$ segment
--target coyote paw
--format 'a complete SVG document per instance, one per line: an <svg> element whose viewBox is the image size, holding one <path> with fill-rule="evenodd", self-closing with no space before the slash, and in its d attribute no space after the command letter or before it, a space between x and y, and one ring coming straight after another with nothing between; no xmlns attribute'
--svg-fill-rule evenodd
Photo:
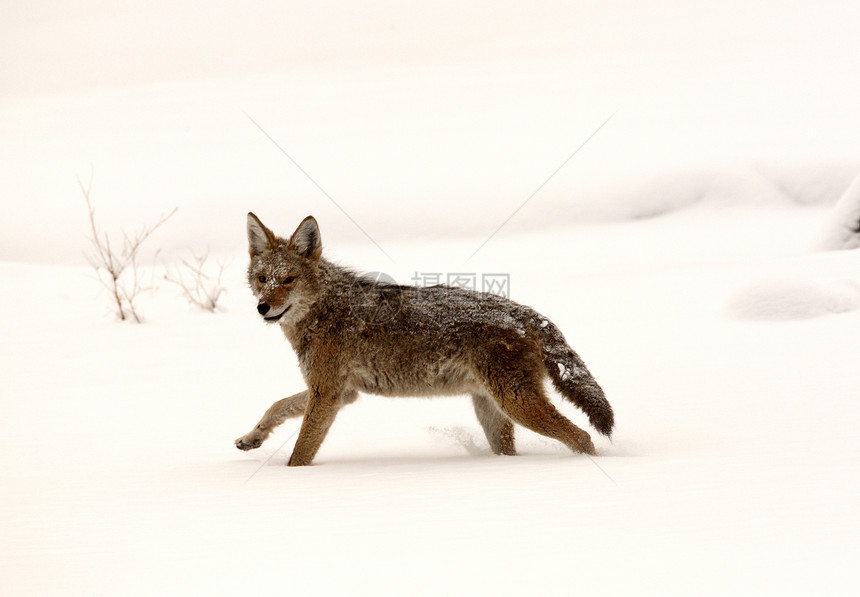
<svg viewBox="0 0 860 597"><path fill-rule="evenodd" d="M235 440L235 446L239 449L245 451L258 448L262 445L262 439L256 436L252 433Z"/></svg>
<svg viewBox="0 0 860 597"><path fill-rule="evenodd" d="M596 451L593 443L590 437L587 433L583 433L580 437L578 442L580 447L580 452L592 456L596 455Z"/></svg>

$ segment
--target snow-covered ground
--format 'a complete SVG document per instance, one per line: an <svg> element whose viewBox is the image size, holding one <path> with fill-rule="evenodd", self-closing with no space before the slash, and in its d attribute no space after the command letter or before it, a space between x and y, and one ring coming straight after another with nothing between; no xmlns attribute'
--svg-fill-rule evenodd
<svg viewBox="0 0 860 597"><path fill-rule="evenodd" d="M0 61L6 82L0 93L0 330L0 593L14 595L236 594L242 591L386 594L854 594L857 583L860 440L856 434L860 311L860 250L815 251L845 238L844 215L856 213L860 95L857 3L556 3L541 11L504 3L438 3L426 11L378 0L358 9L323 2L289 9L107 6L85 1L68 16L52 9L19 11L1 20ZM285 236L310 212L318 218L328 256L360 270L385 272L404 284L436 274L509 274L511 296L553 318L606 390L618 418L613 442L593 434L599 455L591 459L518 428L519 457L493 457L466 399L361 399L341 412L312 468L285 468L299 421L287 421L259 451L240 453L233 446L273 401L303 388L295 358L279 331L260 322L245 283L245 213L250 209ZM86 211L76 178L90 179L98 218L104 229L132 231L178 205L179 213L154 234L142 259L144 281L157 288L140 298L145 324L118 323L83 254L88 248ZM161 276L190 249L227 264L221 312L198 313ZM587 429L583 414L556 398L560 410Z"/></svg>
<svg viewBox="0 0 860 597"><path fill-rule="evenodd" d="M508 265L513 295L556 320L606 389L619 420L613 443L597 437L598 458L576 456L549 440L518 430L520 457L492 456L466 399L363 399L342 411L312 468L286 469L298 421L288 421L258 452L238 453L231 440L247 432L272 401L303 387L294 358L279 331L259 321L239 263L228 269L225 313L194 313L169 285L144 299L145 325L112 322L88 269L4 263L0 305L5 316L2 364L3 581L9 594L232 594L249 587L359 594L518 593L574 589L589 594L669 593L846 594L856 585L858 465L857 330L860 323L860 256L851 252L806 255L796 242L826 211L795 208L754 213L705 210L636 223L608 224L500 239L486 255ZM798 319L791 308L766 311L768 289L784 302L795 293L818 318ZM824 315L839 294L827 288L854 283L853 312ZM334 254L360 264L371 250L330 242ZM418 247L391 245L388 252L406 259ZM558 399L560 408L582 426L584 416ZM747 315L741 320L726 312L727 304ZM763 228L771 240L765 249L759 243Z"/></svg>

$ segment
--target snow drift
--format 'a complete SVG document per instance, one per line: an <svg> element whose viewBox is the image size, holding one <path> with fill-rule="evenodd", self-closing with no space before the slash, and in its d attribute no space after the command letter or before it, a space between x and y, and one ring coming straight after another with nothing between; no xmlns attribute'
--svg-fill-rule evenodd
<svg viewBox="0 0 860 597"><path fill-rule="evenodd" d="M841 196L832 211L821 231L815 243L815 247L820 250L838 250L843 249L847 250L860 248L860 175L858 175Z"/></svg>

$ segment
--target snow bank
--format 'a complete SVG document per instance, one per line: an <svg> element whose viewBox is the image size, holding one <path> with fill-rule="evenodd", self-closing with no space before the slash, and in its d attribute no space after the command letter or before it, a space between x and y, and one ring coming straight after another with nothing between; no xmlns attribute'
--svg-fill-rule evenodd
<svg viewBox="0 0 860 597"><path fill-rule="evenodd" d="M860 309L860 284L849 281L825 283L802 280L769 280L754 284L738 292L727 302L726 311L730 316L743 320L764 321L778 321L815 318L821 316L848 312Z"/></svg>
<svg viewBox="0 0 860 597"><path fill-rule="evenodd" d="M544 198L540 203L553 203L556 212L552 219L554 223L572 224L578 221L612 220L616 221L635 220L664 215L696 206L705 206L717 208L738 207L774 208L830 205L834 204L854 176L856 164L837 160L827 163L790 161L763 165L752 162L718 161L704 165L658 169L647 173L628 172L622 181L584 185L575 198L568 196Z"/></svg>
<svg viewBox="0 0 860 597"><path fill-rule="evenodd" d="M789 254L772 253L768 256L760 249L756 249L757 258L751 259L748 254L746 281L737 283L737 290L724 302L723 309L725 315L744 321L784 321L810 319L860 310L860 252L844 251L805 253L796 241L800 228L786 229L791 233L777 241L783 248L794 247ZM785 225L767 215L761 222L768 222L766 238L776 239L775 230ZM797 214L798 221L806 220L801 214ZM748 243L737 236L737 240L743 244Z"/></svg>
<svg viewBox="0 0 860 597"><path fill-rule="evenodd" d="M175 14L162 6L127 3L119 16L99 5L61 11L23 11L0 24L0 66L8 66L0 94L0 192L6 211L0 225L0 259L81 264L87 226L86 213L75 178L95 171L93 199L105 228L131 231L177 206L181 209L157 241L163 257L194 250L242 251L242 221L249 208L273 221L297 221L312 212L330 237L365 242L344 211L381 245L419 238L486 238L520 207L503 232L528 232L590 221L645 218L703 203L722 205L834 202L860 168L854 140L860 137L857 84L843 73L856 71L855 53L840 49L856 42L838 8L809 2L787 8L773 0L751 7L737 0L715 12L673 0L657 9L630 2L588 8L558 0L527 16L517 4L445 1L447 8L411 9L383 0L356 8L325 3L301 8L213 8L198 1ZM40 226L42 240L32 244L30 224ZM272 137L268 138L246 117L247 113ZM846 180L841 164L854 162ZM221 27L231 35L212 35Z"/></svg>
<svg viewBox="0 0 860 597"><path fill-rule="evenodd" d="M822 250L835 250L860 248L860 175L858 175L842 195L833 209L831 214L815 242L815 248Z"/></svg>

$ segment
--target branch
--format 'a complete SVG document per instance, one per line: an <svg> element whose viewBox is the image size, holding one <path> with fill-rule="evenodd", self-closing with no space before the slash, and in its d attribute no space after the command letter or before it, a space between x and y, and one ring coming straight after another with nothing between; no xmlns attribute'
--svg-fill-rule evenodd
<svg viewBox="0 0 860 597"><path fill-rule="evenodd" d="M90 200L93 176L92 170L89 182L86 186L78 177L78 182L87 206L89 218L91 236L90 240L95 252L87 256L99 279L111 295L116 313L121 320L125 320L127 311L139 324L142 319L134 303L143 288L140 283L138 267L136 260L142 244L155 231L177 212L177 207L166 215L162 214L153 225L144 227L133 239L123 232L123 250L116 254L111 245L110 237L106 232L102 233L98 228L95 217L95 208ZM131 281L125 274L131 265Z"/></svg>

